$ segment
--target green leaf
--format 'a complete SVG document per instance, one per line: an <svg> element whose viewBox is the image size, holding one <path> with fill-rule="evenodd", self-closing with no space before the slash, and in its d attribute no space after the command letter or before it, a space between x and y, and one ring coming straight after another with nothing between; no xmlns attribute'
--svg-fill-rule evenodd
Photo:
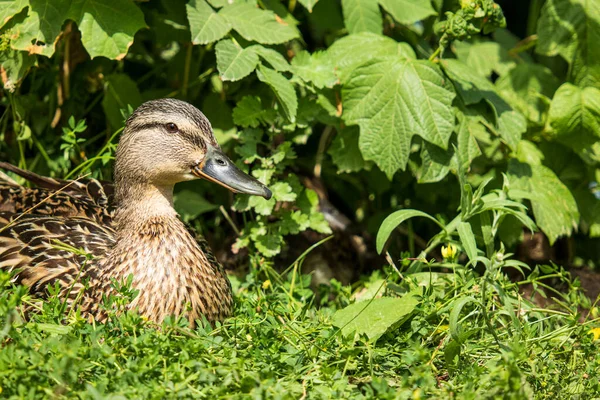
<svg viewBox="0 0 600 400"><path fill-rule="evenodd" d="M481 155L481 151L477 142L476 138L485 135L486 131L481 122L482 118L480 117L474 117L458 114L460 123L457 128L457 154L458 160L465 169L471 164L472 160Z"/></svg>
<svg viewBox="0 0 600 400"><path fill-rule="evenodd" d="M538 125L544 125L549 103L559 85L558 79L554 76L550 70L540 65L532 64L520 64L501 77L496 82L496 87L505 100L524 115L530 121Z"/></svg>
<svg viewBox="0 0 600 400"><path fill-rule="evenodd" d="M569 83L564 83L557 91L550 106L548 121L548 126L552 135L560 142L577 150L581 150L593 144L600 139L600 90L592 87L587 87L582 89Z"/></svg>
<svg viewBox="0 0 600 400"><path fill-rule="evenodd" d="M577 203L578 207L581 212L581 225L585 234L586 233L592 238L600 237L600 199L595 196L589 188L578 188L573 193Z"/></svg>
<svg viewBox="0 0 600 400"><path fill-rule="evenodd" d="M364 169L366 164L358 147L359 135L359 129L355 126L348 126L338 131L334 139L328 152L331 156L333 161L338 167L338 172L356 172Z"/></svg>
<svg viewBox="0 0 600 400"><path fill-rule="evenodd" d="M113 74L106 77L105 84L105 93L102 102L102 106L111 128L115 130L123 126L124 122L121 110L127 110L129 105L133 110L142 104L142 97L134 81L128 76L124 74Z"/></svg>
<svg viewBox="0 0 600 400"><path fill-rule="evenodd" d="M438 182L447 176L450 170L451 161L454 155L454 152L452 148L446 150L424 141L421 151L421 167L417 173L418 183L431 183Z"/></svg>
<svg viewBox="0 0 600 400"><path fill-rule="evenodd" d="M422 217L427 218L433 221L443 229L445 229L443 225L436 219L428 214L418 210L410 209L403 209L395 212L389 215L382 223L377 234L376 244L377 252L381 253L393 230L402 223L407 220L414 217Z"/></svg>
<svg viewBox="0 0 600 400"><path fill-rule="evenodd" d="M267 257L273 257L281 252L281 247L283 243L283 237L278 235L268 234L256 238L255 245L258 251Z"/></svg>
<svg viewBox="0 0 600 400"><path fill-rule="evenodd" d="M218 42L215 48L217 62L217 66L221 79L225 81L237 81L247 76L254 71L259 61L258 56L254 50L250 48L243 48L236 42L232 39L225 39Z"/></svg>
<svg viewBox="0 0 600 400"><path fill-rule="evenodd" d="M226 19L216 12L207 4L205 0L192 0L186 5L187 17L189 22L192 40L193 44L208 44L219 40L225 36L231 29L231 24Z"/></svg>
<svg viewBox="0 0 600 400"><path fill-rule="evenodd" d="M460 315L464 306L469 303L473 303L478 304L478 301L472 297L462 297L453 302L449 319L449 327L450 333L452 338L459 343L463 343L463 330L459 320Z"/></svg>
<svg viewBox="0 0 600 400"><path fill-rule="evenodd" d="M515 199L527 199L531 201L534 215L538 226L548 237L551 245L555 242L557 238L563 235L570 235L579 222L579 212L573 196L569 190L550 169L542 165L533 165L522 163L512 158L509 163L508 174L510 185L509 196Z"/></svg>
<svg viewBox="0 0 600 400"><path fill-rule="evenodd" d="M254 45L249 48L253 50L274 69L279 72L291 71L291 67L283 55L276 51L272 49L264 47L260 45Z"/></svg>
<svg viewBox="0 0 600 400"><path fill-rule="evenodd" d="M422 20L432 15L437 15L436 11L432 8L429 0L379 0L380 5L397 21L405 25L409 25Z"/></svg>
<svg viewBox="0 0 600 400"><path fill-rule="evenodd" d="M475 237L471 228L471 225L467 222L462 222L462 221L458 224L457 229L462 245L471 263L475 264L477 257L477 249Z"/></svg>
<svg viewBox="0 0 600 400"><path fill-rule="evenodd" d="M541 54L550 56L561 55L566 61L572 65L571 73L577 86L591 86L600 87L600 50L597 45L600 41L600 3L596 1L576 0L549 0L544 3L537 26L538 40L536 51Z"/></svg>
<svg viewBox="0 0 600 400"><path fill-rule="evenodd" d="M318 0L299 0L300 3L311 13Z"/></svg>
<svg viewBox="0 0 600 400"><path fill-rule="evenodd" d="M278 182L270 186L271 191L272 189L273 197L278 201L291 202L295 200L297 196L293 191L291 186L285 182Z"/></svg>
<svg viewBox="0 0 600 400"><path fill-rule="evenodd" d="M15 36L11 42L11 46L17 50L26 51L30 54L40 54L51 57L55 50L55 42L60 32L64 21L67 17L71 4L71 0L29 0L29 9L27 15L23 21L15 24L12 31Z"/></svg>
<svg viewBox="0 0 600 400"><path fill-rule="evenodd" d="M352 334L367 335L371 341L375 341L389 330L400 325L404 322L411 316L419 301L416 296L417 292L406 293L402 298L383 297L374 299L370 301L357 302L343 309L339 310L333 315L332 320L333 325L341 329L342 334L345 336Z"/></svg>
<svg viewBox="0 0 600 400"><path fill-rule="evenodd" d="M395 59L399 57L404 57L416 60L416 56L412 48L406 43L398 42L386 36L374 34L369 32L363 32L356 34L348 35L334 42L326 51L331 64L342 83L347 81L352 71L357 67L375 58L380 58L389 57Z"/></svg>
<svg viewBox="0 0 600 400"><path fill-rule="evenodd" d="M30 67L34 65L36 61L36 57L25 52L21 51L17 51L8 48L0 53L0 68L4 90L11 92L15 91L23 77L24 78Z"/></svg>
<svg viewBox="0 0 600 400"><path fill-rule="evenodd" d="M455 95L449 83L434 64L427 61L419 61L397 58L393 59L374 60L354 70L342 90L344 109L343 118L347 124L359 124L361 131L359 146L363 155L366 160L373 160L390 179L398 169L405 169L408 160L412 138L415 134L446 150L454 125L454 111L452 107L452 101Z"/></svg>
<svg viewBox="0 0 600 400"><path fill-rule="evenodd" d="M67 18L75 20L81 33L81 39L84 46L92 58L99 56L120 60L124 58L133 41L135 33L146 26L142 11L131 0L73 0Z"/></svg>
<svg viewBox="0 0 600 400"><path fill-rule="evenodd" d="M232 26L241 36L250 41L256 41L263 44L274 44L285 43L299 36L297 30L279 18L278 20L272 11L260 9L250 3L237 3L224 7L219 14L225 17L230 22Z"/></svg>
<svg viewBox="0 0 600 400"><path fill-rule="evenodd" d="M364 32L371 32L377 34L381 34L383 30L382 17L379 7L376 1L372 0L342 0L342 4L345 26L350 34Z"/></svg>
<svg viewBox="0 0 600 400"><path fill-rule="evenodd" d="M279 102L282 106L285 115L290 122L295 122L298 105L298 102L295 90L291 82L279 73L271 69L260 65L257 71L257 75L259 80L267 84L274 92Z"/></svg>
<svg viewBox="0 0 600 400"><path fill-rule="evenodd" d="M478 75L489 78L493 71L502 76L516 65L515 59L510 57L508 53L498 42L479 40L474 42L462 41L457 41L452 44L455 51L457 58L471 69L476 71Z"/></svg>
<svg viewBox="0 0 600 400"><path fill-rule="evenodd" d="M474 71L458 60L448 59L443 59L441 64L445 72L451 79L454 85L464 102L468 105L477 103L484 99L489 104L496 118L496 122L497 129L493 132L501 137L506 144L512 149L515 149L519 142L522 134L526 131L527 126L527 122L524 116L520 113L512 109L510 105L498 94L493 84L483 77L473 72Z"/></svg>
<svg viewBox="0 0 600 400"><path fill-rule="evenodd" d="M0 29L15 15L21 12L28 4L28 0L0 0Z"/></svg>
<svg viewBox="0 0 600 400"><path fill-rule="evenodd" d="M263 118L267 110L264 110L262 104L260 97L256 96L244 96L237 104L233 111L233 119L236 125L244 127L251 127L256 128L263 122Z"/></svg>
<svg viewBox="0 0 600 400"><path fill-rule="evenodd" d="M295 75L306 82L311 82L318 88L326 87L331 88L336 85L338 79L335 73L333 65L327 53L318 51L311 54L306 51L300 51L292 60L292 69Z"/></svg>

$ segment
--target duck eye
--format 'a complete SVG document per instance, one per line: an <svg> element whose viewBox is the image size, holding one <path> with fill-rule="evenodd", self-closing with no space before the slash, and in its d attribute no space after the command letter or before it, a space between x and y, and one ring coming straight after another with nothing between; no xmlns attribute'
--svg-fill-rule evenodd
<svg viewBox="0 0 600 400"><path fill-rule="evenodd" d="M172 123L168 123L165 125L168 132L173 133L177 132L178 130L178 128L176 124Z"/></svg>

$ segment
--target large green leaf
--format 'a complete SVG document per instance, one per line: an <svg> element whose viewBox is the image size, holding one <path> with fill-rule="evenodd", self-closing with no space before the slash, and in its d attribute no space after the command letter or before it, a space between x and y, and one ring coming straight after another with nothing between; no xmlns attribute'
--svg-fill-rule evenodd
<svg viewBox="0 0 600 400"><path fill-rule="evenodd" d="M102 56L112 59L120 59L124 58L133 41L135 33L146 26L142 12L131 0L73 0L67 18L74 20L77 24L82 36L82 43L92 58Z"/></svg>
<svg viewBox="0 0 600 400"><path fill-rule="evenodd" d="M417 292L410 292L399 298L384 297L374 299L370 301L363 301L355 303L335 313L332 320L334 326L339 327L343 335L347 336L353 333L360 335L367 335L371 341L375 341L389 330L400 325L408 319L412 314L419 301L415 294L420 293L421 287Z"/></svg>
<svg viewBox="0 0 600 400"><path fill-rule="evenodd" d="M0 0L0 28L2 28L14 15L18 13L29 4L27 0Z"/></svg>
<svg viewBox="0 0 600 400"><path fill-rule="evenodd" d="M445 72L451 78L454 85L463 101L468 105L477 103L483 100L489 104L496 118L495 124L498 129L494 132L501 137L506 144L513 149L516 149L522 135L526 130L527 126L527 122L524 116L513 108L501 97L492 83L478 74L466 65L458 60L452 59L443 59L441 64Z"/></svg>
<svg viewBox="0 0 600 400"><path fill-rule="evenodd" d="M545 121L545 115L547 111L549 102L559 85L558 79L554 76L550 70L540 65L524 63L517 66L496 81L496 87L505 100L524 115L533 123L537 125L543 125Z"/></svg>
<svg viewBox="0 0 600 400"><path fill-rule="evenodd" d="M283 109L285 115L291 122L295 122L298 105L297 95L291 82L279 73L269 68L263 66L259 66L257 73L259 80L269 85L274 92Z"/></svg>
<svg viewBox="0 0 600 400"><path fill-rule="evenodd" d="M349 32L350 33L371 32L377 34L381 34L383 30L382 17L377 2L373 0L342 0L342 5L345 25Z"/></svg>
<svg viewBox="0 0 600 400"><path fill-rule="evenodd" d="M421 166L416 173L417 178L419 183L431 183L438 182L446 177L450 170L450 166L455 152L451 146L446 150L424 141L421 151Z"/></svg>
<svg viewBox="0 0 600 400"><path fill-rule="evenodd" d="M208 44L219 40L225 36L231 29L231 24L226 19L216 12L207 4L205 0L192 0L186 5L187 17L189 22L192 40L193 44Z"/></svg>
<svg viewBox="0 0 600 400"><path fill-rule="evenodd" d="M564 83L557 91L551 103L548 119L548 124L554 137L561 142L577 150L581 150L591 145L600 139L600 90L593 87L587 87L582 89L569 83Z"/></svg>
<svg viewBox="0 0 600 400"><path fill-rule="evenodd" d="M572 65L571 71L575 82L580 86L593 86L600 87L600 50L598 46L600 42L600 2L593 0L547 0L544 5L537 25L538 39L537 52L548 56L560 55Z"/></svg>
<svg viewBox="0 0 600 400"><path fill-rule="evenodd" d="M367 32L349 35L342 38L333 43L327 50L327 54L329 58L329 62L343 84L349 77L351 72L357 67L375 58L392 57L390 58L404 57L413 59L417 58L412 48L406 43L398 42L388 37Z"/></svg>
<svg viewBox="0 0 600 400"><path fill-rule="evenodd" d="M344 111L343 117L347 124L359 124L361 131L359 146L365 159L374 161L390 179L398 169L405 169L408 160L412 138L415 134L446 150L454 125L454 111L452 107L454 92L436 65L427 61L413 60L397 57L395 58L376 59L357 68L352 72L348 82L344 86L342 92Z"/></svg>
<svg viewBox="0 0 600 400"><path fill-rule="evenodd" d="M510 185L509 196L515 199L527 199L531 201L534 215L538 226L548 237L552 245L559 236L570 235L577 226L579 219L579 212L573 196L569 190L550 169L542 165L531 165L513 159L509 161L508 174Z"/></svg>
<svg viewBox="0 0 600 400"><path fill-rule="evenodd" d="M408 25L424 19L432 15L437 15L436 11L433 9L429 0L379 0L379 2L384 9L397 21L403 24Z"/></svg>
<svg viewBox="0 0 600 400"><path fill-rule="evenodd" d="M276 18L276 14L271 11L260 9L250 3L236 3L225 7L218 13L227 19L235 30L244 38L251 41L256 41L263 44L275 44L287 42L297 37L298 33L296 29L280 19Z"/></svg>
<svg viewBox="0 0 600 400"><path fill-rule="evenodd" d="M398 226L405 221L411 218L418 217L422 217L427 218L433 221L443 229L445 228L440 222L428 214L418 210L410 209L406 209L402 210L399 210L389 215L383 222L377 234L376 245L378 253L381 253L385 245L391 234L396 228Z"/></svg>
<svg viewBox="0 0 600 400"><path fill-rule="evenodd" d="M292 69L294 74L306 82L311 82L318 88L328 87L332 88L338 81L333 64L331 63L328 55L324 52L315 52L311 54L306 51L300 51L292 60Z"/></svg>
<svg viewBox="0 0 600 400"><path fill-rule="evenodd" d="M217 62L217 66L221 79L225 81L236 81L245 77L254 71L257 65L259 60L258 56L254 50L250 48L243 48L236 42L232 39L224 39L217 43L215 47Z"/></svg>
<svg viewBox="0 0 600 400"><path fill-rule="evenodd" d="M16 24L12 30L15 36L10 45L15 49L29 52L31 54L41 54L50 57L54 52L55 46L55 42L61 30L64 21L67 17L71 4L71 0L29 0L29 8L27 16L23 21Z"/></svg>
<svg viewBox="0 0 600 400"><path fill-rule="evenodd" d="M501 76L516 65L514 58L511 58L506 50L499 43L492 41L487 41L479 40L474 42L466 41L456 41L453 45L457 58L469 67L477 72L478 75L489 78L494 71Z"/></svg>

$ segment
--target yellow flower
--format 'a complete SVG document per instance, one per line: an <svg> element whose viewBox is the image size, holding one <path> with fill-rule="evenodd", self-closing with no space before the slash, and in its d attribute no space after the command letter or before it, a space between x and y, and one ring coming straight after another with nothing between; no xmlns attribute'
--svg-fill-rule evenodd
<svg viewBox="0 0 600 400"><path fill-rule="evenodd" d="M593 334L594 338L595 341L600 339L600 327L597 327L592 329L588 332L591 334Z"/></svg>
<svg viewBox="0 0 600 400"><path fill-rule="evenodd" d="M448 246L442 246L441 250L442 256L446 259L454 259L456 256L458 251L456 246L452 244L448 244Z"/></svg>
<svg viewBox="0 0 600 400"><path fill-rule="evenodd" d="M264 281L262 285L262 289L265 290L271 287L271 281L269 280L265 280L267 281Z"/></svg>

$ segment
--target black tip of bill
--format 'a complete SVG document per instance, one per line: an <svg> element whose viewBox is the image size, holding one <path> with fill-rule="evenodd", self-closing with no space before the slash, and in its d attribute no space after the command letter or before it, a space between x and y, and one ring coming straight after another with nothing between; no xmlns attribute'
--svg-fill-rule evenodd
<svg viewBox="0 0 600 400"><path fill-rule="evenodd" d="M270 189L255 178L241 171L219 148L213 147L209 147L202 164L194 168L193 172L196 176L207 179L223 186L234 192L239 193L261 196L268 200L272 197L272 193Z"/></svg>

